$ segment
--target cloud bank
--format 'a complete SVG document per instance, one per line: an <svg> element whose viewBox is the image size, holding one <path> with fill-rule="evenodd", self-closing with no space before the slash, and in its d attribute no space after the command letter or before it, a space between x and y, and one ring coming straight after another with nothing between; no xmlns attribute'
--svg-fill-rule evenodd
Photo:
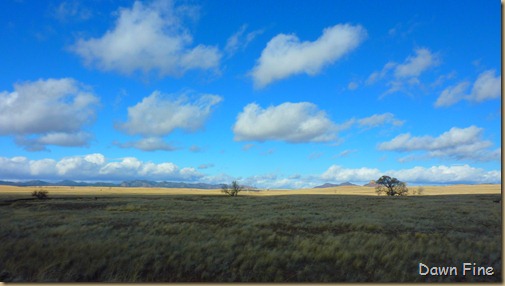
<svg viewBox="0 0 505 286"><path fill-rule="evenodd" d="M485 183L496 184L501 183L501 172L497 170L488 171L465 164L449 166L443 165L394 170L380 170L376 168L347 168L337 165L332 165L324 173L309 176L295 175L285 176L278 174L272 173L241 178L236 178L226 174L206 175L198 172L196 168L190 167L181 168L172 162L156 163L142 161L134 157L128 157L116 159L109 159L100 153L88 154L88 155L64 157L59 160L47 159L31 160L25 157L0 158L0 172L5 180L60 180L119 181L141 179L145 180L199 182L219 184L238 179L242 184L264 188L309 188L326 182L339 183L347 181L361 184L378 178L383 175L393 176L409 184L480 184ZM201 164L198 169L214 168L214 164Z"/></svg>
<svg viewBox="0 0 505 286"><path fill-rule="evenodd" d="M38 179L57 180L61 179L82 180L94 180L119 181L137 179L164 180L187 181L192 181L203 177L195 168L181 168L174 164L169 162L156 164L151 162L144 162L132 157L127 157L116 160L110 160L100 153L96 153L86 155L65 157L57 161L52 159L31 160L25 157L14 157L10 158L0 157L0 171L3 175L3 179Z"/></svg>
<svg viewBox="0 0 505 286"><path fill-rule="evenodd" d="M415 167L408 169L382 171L375 168L358 168L354 169L344 168L335 164L328 169L321 175L321 179L333 182L343 182L347 181L356 182L368 182L369 180L376 179L383 175L387 175L395 177L404 182L418 184L453 184L466 183L473 184L490 183L495 184L501 182L501 172L496 170L488 171L479 168L475 168L466 164L464 165L447 166L443 165L428 167Z"/></svg>

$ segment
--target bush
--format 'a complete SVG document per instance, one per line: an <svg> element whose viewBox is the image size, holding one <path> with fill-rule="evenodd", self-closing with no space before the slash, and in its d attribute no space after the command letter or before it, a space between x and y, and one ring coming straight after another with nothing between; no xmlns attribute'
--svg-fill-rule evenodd
<svg viewBox="0 0 505 286"><path fill-rule="evenodd" d="M383 176L377 180L376 183L378 184L376 188L376 191L378 195L384 193L389 196L403 196L408 194L408 188L406 187L406 183L402 182L395 178L392 178L388 176Z"/></svg>
<svg viewBox="0 0 505 286"><path fill-rule="evenodd" d="M233 181L231 185L232 186L229 186L225 184L222 187L222 192L230 196L237 196L239 192L243 190L245 188L237 183L237 181Z"/></svg>
<svg viewBox="0 0 505 286"><path fill-rule="evenodd" d="M424 192L424 188L421 186L420 185L417 189L417 195L422 195Z"/></svg>
<svg viewBox="0 0 505 286"><path fill-rule="evenodd" d="M37 191L33 191L31 195L34 197L36 197L38 199L47 199L48 197L48 191L44 190L41 190Z"/></svg>

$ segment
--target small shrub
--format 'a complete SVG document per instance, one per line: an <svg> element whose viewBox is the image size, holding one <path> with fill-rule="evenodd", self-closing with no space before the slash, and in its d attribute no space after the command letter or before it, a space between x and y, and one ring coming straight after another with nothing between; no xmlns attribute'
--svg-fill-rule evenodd
<svg viewBox="0 0 505 286"><path fill-rule="evenodd" d="M417 195L422 195L424 192L424 188L421 186L420 185L417 189Z"/></svg>
<svg viewBox="0 0 505 286"><path fill-rule="evenodd" d="M40 190L38 191L33 191L31 195L36 198L39 199L47 199L48 197L48 191L44 190Z"/></svg>

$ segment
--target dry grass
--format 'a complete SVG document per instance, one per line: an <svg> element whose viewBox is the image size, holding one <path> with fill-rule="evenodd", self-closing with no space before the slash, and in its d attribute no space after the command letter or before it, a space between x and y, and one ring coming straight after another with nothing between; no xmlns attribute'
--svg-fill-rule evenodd
<svg viewBox="0 0 505 286"><path fill-rule="evenodd" d="M425 187L425 196L389 197L373 195L349 195L367 189L360 187L343 187L333 190L315 190L323 194L303 195L314 190L252 192L233 197L222 195L220 190L89 188L42 187L50 193L48 200L12 200L28 198L35 188L0 188L0 280L19 282L189 282L196 281L219 282L346 282L358 281L389 282L458 281L502 281L502 219L499 186L474 187L472 195L469 187ZM485 277L463 276L429 277L417 275L418 262L430 265L459 265L466 261L494 267L496 275ZM335 195L335 191L346 191L348 195ZM453 194L433 196L444 191ZM453 195L458 190L466 195Z"/></svg>

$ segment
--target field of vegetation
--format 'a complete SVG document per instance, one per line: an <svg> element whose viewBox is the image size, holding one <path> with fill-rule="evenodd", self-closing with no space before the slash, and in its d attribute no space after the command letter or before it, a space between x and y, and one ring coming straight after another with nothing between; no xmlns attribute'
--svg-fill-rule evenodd
<svg viewBox="0 0 505 286"><path fill-rule="evenodd" d="M262 195L241 193L238 197L229 197L210 191L193 191L187 195L159 193L144 194L131 192L126 194L104 190L84 195L58 193L57 189L49 189L49 199L32 199L29 194L37 188L17 188L0 194L0 281L29 282L196 282L354 282L491 281L502 282L502 213L500 193L484 194L391 197L371 195L338 195L336 189L324 194L307 195L301 192L289 195ZM494 267L493 276L421 276L418 272L420 262L430 266L460 266L465 262Z"/></svg>

